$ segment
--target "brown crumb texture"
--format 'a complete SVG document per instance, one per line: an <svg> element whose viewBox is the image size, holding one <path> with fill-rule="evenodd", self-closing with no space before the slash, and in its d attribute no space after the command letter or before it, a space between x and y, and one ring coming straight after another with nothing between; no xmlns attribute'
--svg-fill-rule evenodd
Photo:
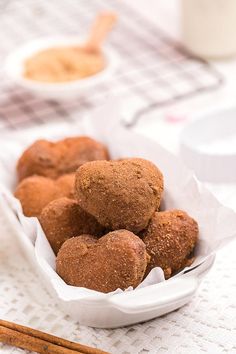
<svg viewBox="0 0 236 354"><path fill-rule="evenodd" d="M20 181L25 178L32 175L39 175L51 178L58 178L57 169L58 161L60 160L60 156L62 155L64 151L57 147L55 143L44 140L37 140L28 148L24 151L22 155L18 161L17 167L18 177Z"/></svg>
<svg viewBox="0 0 236 354"><path fill-rule="evenodd" d="M190 263L193 259L191 254L198 239L198 223L185 212L180 210L172 210L170 211L156 212L152 218L146 230L143 231L140 235L147 247L147 251L151 258L150 262L148 264L146 274L147 274L155 267L161 267L165 273L165 277L168 278L174 273L178 271Z"/></svg>
<svg viewBox="0 0 236 354"><path fill-rule="evenodd" d="M142 280L146 269L147 261L147 255L145 245L141 239L132 233L126 230L118 230L109 233L102 237L98 240L92 236L85 235L69 239L62 246L58 254L56 262L56 271L68 285L83 287L107 293L115 290L119 288L124 290L130 286L136 287Z"/></svg>
<svg viewBox="0 0 236 354"><path fill-rule="evenodd" d="M23 180L17 187L15 191L15 197L20 200L22 207L24 215L29 216L36 216L36 217L40 215L41 211L48 203L57 198L58 192L57 188L55 186L54 180L40 176L32 176Z"/></svg>
<svg viewBox="0 0 236 354"><path fill-rule="evenodd" d="M75 189L75 174L73 173L69 174L66 174L59 177L56 181L57 186L59 190L60 197L64 197L64 196L69 198L74 199L75 195L74 191Z"/></svg>
<svg viewBox="0 0 236 354"><path fill-rule="evenodd" d="M42 209L50 202L61 197L65 197L74 198L74 192L75 174L70 174L62 176L56 180L41 176L31 176L26 178L20 182L16 189L15 193L15 197L20 200L22 207L24 215L29 216L33 216L38 217L41 213Z"/></svg>
<svg viewBox="0 0 236 354"><path fill-rule="evenodd" d="M67 138L60 142L66 149L66 153L63 157L59 166L60 173L62 174L66 173L63 171L75 172L79 167L85 163L90 161L101 160L109 160L109 154L107 148L102 144L88 137L73 137L71 138Z"/></svg>
<svg viewBox="0 0 236 354"><path fill-rule="evenodd" d="M70 238L76 236L83 234L92 233L93 235L100 236L103 234L103 227L97 222L95 218L83 210L81 208L76 201L68 198L60 198L55 200L50 203L43 209L41 214L39 218L40 223L51 246L55 254L57 254L60 248L65 241Z"/></svg>
<svg viewBox="0 0 236 354"><path fill-rule="evenodd" d="M163 190L163 176L159 169L152 163L146 160L139 158L131 158L115 161L96 161L87 163L80 167L76 172L75 193L78 201L82 208L92 215L103 225L110 230L125 229L137 233L146 227L155 210L159 207Z"/></svg>
<svg viewBox="0 0 236 354"><path fill-rule="evenodd" d="M39 175L55 179L62 175L75 172L77 168L86 162L96 160L105 160L109 159L108 149L102 144L91 138L83 136L84 137L76 137L68 138L56 142L52 142L45 140L38 140L25 150L19 160L17 166L18 177L20 181L25 178L32 175Z"/></svg>

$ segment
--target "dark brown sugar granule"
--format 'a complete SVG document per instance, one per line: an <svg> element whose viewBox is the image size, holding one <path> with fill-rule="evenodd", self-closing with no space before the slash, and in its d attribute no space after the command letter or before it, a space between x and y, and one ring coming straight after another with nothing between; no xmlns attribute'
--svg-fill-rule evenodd
<svg viewBox="0 0 236 354"><path fill-rule="evenodd" d="M24 151L17 163L17 170L19 181L31 175L39 175L49 177L53 179L57 178L62 175L75 172L77 168L86 162L96 160L105 160L109 159L108 149L101 143L89 137L81 136L83 137L76 137L68 138L56 142L52 142L45 140L38 140L36 141Z"/></svg>
<svg viewBox="0 0 236 354"><path fill-rule="evenodd" d="M115 290L119 288L124 290L130 286L136 287L142 281L146 268L148 258L145 245L141 239L132 233L126 230L117 230L109 233L97 240L94 236L88 235L84 235L67 240L61 248L58 254L56 262L56 271L67 284L91 289L107 293Z"/></svg>
<svg viewBox="0 0 236 354"><path fill-rule="evenodd" d="M155 267L161 267L165 273L165 277L168 278L174 273L178 271L189 263L189 258L192 257L191 253L193 250L198 238L198 223L185 212L180 210L169 210L171 211L156 212L152 218L147 228L140 235L147 247L147 251L151 258L148 264L146 274L147 274Z"/></svg>
<svg viewBox="0 0 236 354"><path fill-rule="evenodd" d="M36 175L28 177L21 181L17 187L15 193L15 197L19 199L21 203L24 215L29 216L34 216L38 217L45 206L52 201L61 197L65 197L74 198L74 184L75 178L74 174L68 174L60 177L56 180L41 176L36 176Z"/></svg>
<svg viewBox="0 0 236 354"><path fill-rule="evenodd" d="M163 176L159 169L152 163L146 160L139 158L131 158L115 161L97 161L86 163L77 170L76 174L75 191L76 197L81 207L96 218L102 225L111 230L124 229L137 233L146 227L150 219L160 204L163 190Z"/></svg>
<svg viewBox="0 0 236 354"><path fill-rule="evenodd" d="M76 201L71 199L65 198L61 198L53 201L46 206L43 210L39 218L40 223L49 242L55 254L57 254L60 248L65 241L70 238L76 236L83 234L91 233L97 236L102 236L104 228L99 224L95 218L83 210L81 208Z"/></svg>
<svg viewBox="0 0 236 354"><path fill-rule="evenodd" d="M47 204L53 200L58 197L58 189L56 188L54 180L45 177L39 176L32 176L27 178L20 182L15 191L14 195L21 203L24 215L27 216L34 216L38 217L43 209Z"/></svg>

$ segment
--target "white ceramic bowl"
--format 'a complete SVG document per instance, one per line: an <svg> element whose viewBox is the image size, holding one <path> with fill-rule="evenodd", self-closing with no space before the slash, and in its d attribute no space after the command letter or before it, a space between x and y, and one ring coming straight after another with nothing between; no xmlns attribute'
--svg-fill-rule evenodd
<svg viewBox="0 0 236 354"><path fill-rule="evenodd" d="M108 147L112 157L117 158L140 156L156 163L164 173L166 186L165 203L167 209L179 208L184 210L197 219L201 228L200 238L204 247L204 240L210 240L214 237L220 245L220 235L232 235L235 226L230 224L230 231L226 227L230 223L231 217L235 219L235 213L229 218L229 212L215 200L211 202L210 215L207 211L209 198L214 198L200 188L192 175L175 157L162 148L157 143L124 129L118 125L115 115L119 109L115 103L111 101L111 107L104 108L95 114L78 121L72 125L66 124L55 124L39 127L23 132L12 133L1 140L0 159L0 213L6 216L5 221L8 226L24 251L26 256L32 264L32 269L36 270L42 279L43 284L63 310L75 320L84 325L103 328L113 328L145 321L175 310L190 301L205 274L211 267L214 261L214 254L210 253L208 246L205 253L196 254L197 258L191 269L185 269L186 273L181 272L175 277L160 283L148 283L145 287L115 294L106 294L79 287L72 287L64 283L55 272L55 259L49 255L53 253L44 237L37 237L38 230L36 220L31 220L16 212L15 205L12 200L12 192L16 183L15 168L16 162L21 152L36 139L43 138L55 140L74 135L87 135L105 143ZM220 212L222 222L216 220ZM10 194L10 198L5 197Z"/></svg>
<svg viewBox="0 0 236 354"><path fill-rule="evenodd" d="M194 170L198 178L203 181L215 183L235 183L236 179L236 169L233 167L236 163L236 126L235 122L236 110L235 106L212 111L198 116L183 129L180 139L180 153L184 161L188 167Z"/></svg>
<svg viewBox="0 0 236 354"><path fill-rule="evenodd" d="M166 281L156 284L151 285L131 291L127 291L103 297L104 293L91 292L90 296L79 300L77 290L83 289L73 287L74 293L73 298L64 292L62 286L60 290L60 296L46 273L45 268L46 263L40 265L35 248L30 239L26 235L20 223L13 210L4 197L5 189L0 183L0 211L5 217L5 221L9 230L11 230L13 236L17 239L24 254L41 279L44 285L60 307L69 315L83 325L101 328L115 328L145 321L161 316L177 309L188 303L196 292L202 280L214 263L215 255L213 254L208 257L199 265ZM47 257L45 254L45 261Z"/></svg>
<svg viewBox="0 0 236 354"><path fill-rule="evenodd" d="M79 321L80 324L101 328L115 328L145 321L161 316L182 307L190 301L197 290L202 280L214 263L215 255L209 256L202 264L186 273L161 283L152 285L133 291L123 292L106 298L97 296L92 296L79 302L75 295L74 300L64 297L59 299L52 284L48 279L44 271L40 268L35 255L34 247L26 237L19 224L19 223L11 209L7 206L0 191L0 207L1 213L6 216L5 220L13 235L19 240L21 248L29 261L39 276L49 292L54 298L58 305L69 315L75 320Z"/></svg>
<svg viewBox="0 0 236 354"><path fill-rule="evenodd" d="M32 56L34 54L41 50L57 46L62 46L79 45L85 42L82 37L72 36L67 36L63 37L50 37L38 39L29 42L14 51L6 58L5 71L7 75L15 84L19 85L35 94L47 99L64 100L71 99L88 94L89 89L100 83L105 81L112 77L118 64L117 56L113 50L104 47L103 51L107 64L105 69L95 75L85 78L68 82L58 83L46 83L28 79L24 77L24 66L25 60Z"/></svg>

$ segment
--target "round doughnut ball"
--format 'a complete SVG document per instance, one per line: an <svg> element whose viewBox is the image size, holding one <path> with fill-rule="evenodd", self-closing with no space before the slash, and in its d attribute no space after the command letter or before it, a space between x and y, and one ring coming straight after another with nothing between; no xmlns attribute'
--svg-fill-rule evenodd
<svg viewBox="0 0 236 354"><path fill-rule="evenodd" d="M107 148L102 144L88 137L75 137L66 139L56 142L52 142L45 140L38 140L25 150L18 161L17 170L19 181L31 175L39 175L49 177L53 179L57 178L62 175L75 172L77 168L87 161L100 160L104 160L109 159Z"/></svg>
<svg viewBox="0 0 236 354"><path fill-rule="evenodd" d="M155 210L159 207L163 190L163 176L159 169L151 162L140 158L131 158L114 161L96 161L87 163L81 166L76 172L75 185L75 195L81 207L96 218L100 224L111 230L124 229L137 233L146 227Z"/></svg>
<svg viewBox="0 0 236 354"><path fill-rule="evenodd" d="M60 198L51 202L43 209L41 214L39 218L40 223L49 242L55 254L57 254L63 243L68 239L72 237L87 233L92 233L93 235L100 236L102 235L104 229L97 221L94 217L83 211L76 201L68 198Z"/></svg>
<svg viewBox="0 0 236 354"><path fill-rule="evenodd" d="M198 238L198 223L185 212L180 210L172 210L170 211L156 212L152 218L146 230L144 230L141 234L143 241L146 245L147 251L151 258L148 264L146 274L147 274L155 267L161 267L163 270L166 278L168 278L174 273L178 271L187 265L188 265L191 253L193 250Z"/></svg>
<svg viewBox="0 0 236 354"><path fill-rule="evenodd" d="M61 157L65 153L64 148L62 152L60 147L58 148L57 144L46 140L37 140L28 148L24 151L17 164L17 170L19 181L20 181L29 176L38 175L48 177L53 179L58 177L57 167Z"/></svg>
<svg viewBox="0 0 236 354"><path fill-rule="evenodd" d="M86 288L106 293L113 291L119 288L124 290L130 286L135 287L142 281L147 264L147 255L145 245L141 239L132 233L126 230L118 230L109 233L97 240L94 236L84 235L67 240L62 246L58 254L56 261L56 271L67 284Z"/></svg>
<svg viewBox="0 0 236 354"><path fill-rule="evenodd" d="M17 187L14 194L15 196L21 203L24 215L29 217L34 216L39 216L43 208L50 202L58 197L58 190L56 186L54 180L40 176L31 176L31 177L24 179Z"/></svg>
<svg viewBox="0 0 236 354"><path fill-rule="evenodd" d="M74 199L75 195L74 191L75 187L75 174L73 173L69 174L62 175L61 177L60 177L55 181L59 190L61 195L59 196L63 197L64 196L69 198Z"/></svg>
<svg viewBox="0 0 236 354"><path fill-rule="evenodd" d="M64 175L65 171L70 172L75 172L79 167L85 163L90 161L101 160L109 160L109 154L107 148L102 144L88 137L73 137L71 138L67 138L58 143L59 147L61 145L66 148L66 153L61 161L59 168L61 173Z"/></svg>
<svg viewBox="0 0 236 354"><path fill-rule="evenodd" d="M31 176L27 178L20 182L16 189L15 193L15 197L20 200L22 206L23 212L25 216L34 216L38 217L41 213L42 209L50 202L61 197L65 197L74 198L74 192L75 174L70 174L68 175L64 175L56 180L41 176Z"/></svg>

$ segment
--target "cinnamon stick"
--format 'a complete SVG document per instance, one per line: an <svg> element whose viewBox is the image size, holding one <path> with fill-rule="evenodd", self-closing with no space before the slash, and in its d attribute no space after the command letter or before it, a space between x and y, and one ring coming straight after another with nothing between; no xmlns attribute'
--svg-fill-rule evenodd
<svg viewBox="0 0 236 354"><path fill-rule="evenodd" d="M0 320L0 341L4 343L18 347L24 349L34 351L41 354L109 354L101 350L83 345L79 343L68 341L62 338L27 327L16 324L8 321Z"/></svg>
<svg viewBox="0 0 236 354"><path fill-rule="evenodd" d="M8 344L19 348L24 349L38 353L43 354L78 354L78 353L82 354L82 352L75 351L64 347L58 346L54 344L48 342L31 336L25 334L21 334L18 332L5 327L0 326L0 341L6 344Z"/></svg>

